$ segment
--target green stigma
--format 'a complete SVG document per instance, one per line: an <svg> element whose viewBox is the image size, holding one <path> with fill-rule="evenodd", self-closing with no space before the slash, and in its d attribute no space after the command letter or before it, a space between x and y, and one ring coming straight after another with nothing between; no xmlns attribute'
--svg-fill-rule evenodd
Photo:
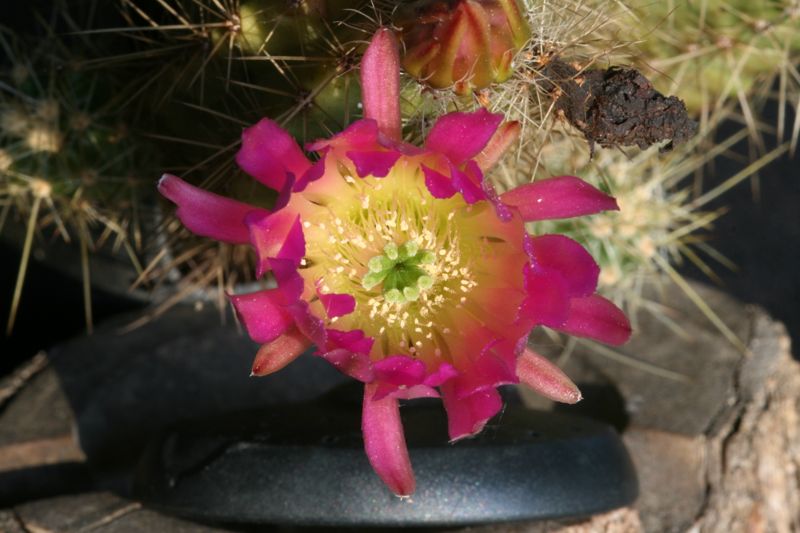
<svg viewBox="0 0 800 533"><path fill-rule="evenodd" d="M369 270L362 278L362 286L369 291L381 283L384 296L388 302L397 304L415 301L419 298L422 292L432 287L434 280L420 265L433 264L436 256L430 251L420 249L418 243L412 240L398 246L391 242L384 247L384 254L370 258L367 266Z"/></svg>

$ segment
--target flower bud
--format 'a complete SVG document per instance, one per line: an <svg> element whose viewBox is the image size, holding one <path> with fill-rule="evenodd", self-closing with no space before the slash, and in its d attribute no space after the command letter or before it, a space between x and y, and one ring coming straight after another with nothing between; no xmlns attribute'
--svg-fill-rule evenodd
<svg viewBox="0 0 800 533"><path fill-rule="evenodd" d="M407 72L424 83L436 88L452 88L457 94L466 94L473 90L485 88L492 83L505 81L512 74L512 59L529 37L530 31L516 0L422 0L409 6L399 18L405 50L403 65Z"/></svg>

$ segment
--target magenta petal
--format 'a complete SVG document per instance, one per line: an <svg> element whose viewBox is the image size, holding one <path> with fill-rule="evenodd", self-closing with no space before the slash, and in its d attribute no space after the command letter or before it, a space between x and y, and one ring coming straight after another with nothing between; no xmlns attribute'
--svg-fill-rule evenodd
<svg viewBox="0 0 800 533"><path fill-rule="evenodd" d="M406 356L393 356L375 363L375 379L377 383L375 395L376 400L389 396L399 399L410 399L424 397L435 397L439 396L433 387L439 386L443 383L458 375L458 371L451 365L443 362L436 371L426 377L424 365L420 361L412 359Z"/></svg>
<svg viewBox="0 0 800 533"><path fill-rule="evenodd" d="M227 198L215 194L193 186L174 175L164 174L158 184L159 192L178 206L176 214L186 228L198 235L203 236L230 243L243 244L250 242L249 231L245 222L247 215L253 213L261 218L269 215L269 211Z"/></svg>
<svg viewBox="0 0 800 533"><path fill-rule="evenodd" d="M295 178L293 174L287 174L287 177L282 188L279 192L271 211L276 212L284 208L290 200L295 186Z"/></svg>
<svg viewBox="0 0 800 533"><path fill-rule="evenodd" d="M483 180L482 185L483 191L487 200L494 206L496 214L501 221L508 222L514 217L509 207L501 201L492 183L488 180Z"/></svg>
<svg viewBox="0 0 800 533"><path fill-rule="evenodd" d="M256 252L257 257L256 274L260 277L270 269L270 258L290 259L294 264L298 264L305 254L305 241L299 216L295 213L283 210L269 215L264 215L260 213L247 216L245 222L249 228L250 234L250 241Z"/></svg>
<svg viewBox="0 0 800 533"><path fill-rule="evenodd" d="M550 270L543 272L535 272L527 264L524 271L525 281L525 287L528 295L521 305L518 315L522 319L531 320L535 323L551 327L562 327L569 316L570 302L570 297L568 285L558 273Z"/></svg>
<svg viewBox="0 0 800 533"><path fill-rule="evenodd" d="M392 492L400 496L406 496L412 494L415 489L415 481L402 428L397 398L387 397L380 400L373 400L376 385L368 384L365 387L362 416L362 430L366 453L370 463L375 471Z"/></svg>
<svg viewBox="0 0 800 533"><path fill-rule="evenodd" d="M461 373L450 382L452 391L456 398L467 398L479 390L488 389L493 389L500 385L518 382L515 370L515 360L513 352L513 346L503 342L499 339L495 339L480 352L470 366L466 368L461 367Z"/></svg>
<svg viewBox="0 0 800 533"><path fill-rule="evenodd" d="M278 286L277 292L280 296L282 305L287 306L296 302L301 298L304 290L304 280L297 270L295 265L291 260L272 258L269 263L270 268Z"/></svg>
<svg viewBox="0 0 800 533"><path fill-rule="evenodd" d="M377 139L378 142L381 147L399 152L403 155L408 156L416 156L425 154L425 150L412 144L402 141L398 141L391 139L379 132Z"/></svg>
<svg viewBox="0 0 800 533"><path fill-rule="evenodd" d="M389 172L401 155L398 151L349 151L345 154L354 164L359 177L373 176L376 177L385 177Z"/></svg>
<svg viewBox="0 0 800 533"><path fill-rule="evenodd" d="M283 244L278 251L276 258L291 260L294 264L299 264L305 254L305 239L301 222L298 215L290 227Z"/></svg>
<svg viewBox="0 0 800 533"><path fill-rule="evenodd" d="M463 172L451 164L451 175L453 186L460 192L467 203L472 204L487 198L482 186L483 177L481 172L477 165L474 161L468 161Z"/></svg>
<svg viewBox="0 0 800 533"><path fill-rule="evenodd" d="M329 345L327 345L329 349L340 348L353 352L369 355L375 340L371 337L366 337L362 330L355 329L355 330L344 331L332 329L327 329Z"/></svg>
<svg viewBox="0 0 800 533"><path fill-rule="evenodd" d="M534 271L552 270L560 274L569 286L570 296L575 297L584 297L592 294L596 289L600 270L597 264L584 247L575 241L562 235L551 234L530 237L526 250L529 254L532 266Z"/></svg>
<svg viewBox="0 0 800 533"><path fill-rule="evenodd" d="M396 355L382 359L374 364L376 380L378 380L395 385L416 385L422 383L425 377L425 367L422 361L401 355Z"/></svg>
<svg viewBox="0 0 800 533"><path fill-rule="evenodd" d="M379 135L378 126L375 120L369 119L362 119L353 123L344 130L330 139L324 139L312 142L306 145L306 149L310 151L324 152L330 148L342 148L347 150L360 151L371 151L378 150L381 146L378 141Z"/></svg>
<svg viewBox="0 0 800 533"><path fill-rule="evenodd" d="M326 353L319 354L341 372L363 382L370 382L374 380L374 372L372 363L369 356L374 340L370 337L365 337L362 330L343 331L332 329L327 329Z"/></svg>
<svg viewBox="0 0 800 533"><path fill-rule="evenodd" d="M331 145L345 149L357 151L367 151L379 149L381 146L379 142L379 128L377 122L372 119L363 119L353 123L341 132L332 137L330 141Z"/></svg>
<svg viewBox="0 0 800 533"><path fill-rule="evenodd" d="M259 343L267 343L274 340L284 333L294 324L294 320L281 304L281 297L278 291L273 289L242 295L228 295L240 320L244 325L251 339Z"/></svg>
<svg viewBox="0 0 800 533"><path fill-rule="evenodd" d="M301 299L286 306L286 310L293 318L297 329L317 346L325 346L327 343L327 332L324 326L324 322L313 314L310 309L308 303Z"/></svg>
<svg viewBox="0 0 800 533"><path fill-rule="evenodd" d="M450 363L442 363L437 370L426 377L423 383L428 386L433 387L439 386L458 375L459 373Z"/></svg>
<svg viewBox="0 0 800 533"><path fill-rule="evenodd" d="M348 294L324 294L318 293L318 297L322 303L328 317L331 318L342 316L352 313L354 311L356 304L354 297Z"/></svg>
<svg viewBox="0 0 800 533"><path fill-rule="evenodd" d="M451 442L467 437L473 436L481 431L489 419L499 412L502 407L502 401L498 392L492 388L483 389L463 398L458 398L452 389L451 381L441 386L443 403L448 415L448 429Z"/></svg>
<svg viewBox="0 0 800 533"><path fill-rule="evenodd" d="M380 400L389 396L394 398L401 399L402 391L408 390L407 388L377 380L374 380L376 386L373 398L375 400Z"/></svg>
<svg viewBox="0 0 800 533"><path fill-rule="evenodd" d="M325 171L325 154L323 154L302 176L293 186L292 192L301 192L311 183L321 178Z"/></svg>
<svg viewBox="0 0 800 533"><path fill-rule="evenodd" d="M242 137L242 146L236 156L236 160L239 166L249 174L270 188L280 191L284 188L288 172L298 179L305 173L311 165L294 139L284 130L273 121L265 118L253 126L244 130Z"/></svg>
<svg viewBox="0 0 800 533"><path fill-rule="evenodd" d="M542 356L526 348L517 360L516 373L521 382L540 394L555 401L571 404L576 403L582 399L580 391L570 378L554 364Z"/></svg>
<svg viewBox="0 0 800 533"><path fill-rule="evenodd" d="M538 181L515 188L501 195L500 200L509 206L516 207L525 221L537 221L541 220L567 218L597 213L606 210L618 210L616 200L595 188L579 178L571 176L561 176Z"/></svg>
<svg viewBox="0 0 800 533"><path fill-rule="evenodd" d="M494 134L503 119L502 114L493 114L482 108L477 111L470 113L458 112L450 113L439 118L432 128L424 144L427 150L441 153L447 156L453 164L459 165L474 157L482 151Z"/></svg>
<svg viewBox="0 0 800 533"><path fill-rule="evenodd" d="M379 400L390 395L395 398L408 399L419 397L435 397L439 395L426 383L426 369L424 364L420 361L404 355L394 355L378 361L374 365L376 387L374 399Z"/></svg>
<svg viewBox="0 0 800 533"><path fill-rule="evenodd" d="M456 193L456 189L453 184L450 178L424 165L421 165L425 178L425 183L428 190L433 197L439 199L444 199L452 197Z"/></svg>
<svg viewBox="0 0 800 533"><path fill-rule="evenodd" d="M416 385L410 387L399 389L392 393L392 397L396 399L407 400L421 398L439 398L439 393L433 388L426 385Z"/></svg>
<svg viewBox="0 0 800 533"><path fill-rule="evenodd" d="M318 355L335 367L338 371L355 379L367 383L373 381L374 377L372 366L369 356L365 354L352 352L342 348L338 348L328 352Z"/></svg>
<svg viewBox="0 0 800 533"><path fill-rule="evenodd" d="M576 298L572 300L568 318L563 326L555 328L572 335L591 338L612 345L620 345L625 343L630 337L632 330L629 322L623 311L610 301L594 293L594 295L584 298Z"/></svg>
<svg viewBox="0 0 800 533"><path fill-rule="evenodd" d="M400 63L398 42L392 31L387 28L381 28L376 32L363 56L361 64L361 73L362 99L365 118L376 120L380 131L391 139L399 141L401 137L401 125L399 83Z"/></svg>

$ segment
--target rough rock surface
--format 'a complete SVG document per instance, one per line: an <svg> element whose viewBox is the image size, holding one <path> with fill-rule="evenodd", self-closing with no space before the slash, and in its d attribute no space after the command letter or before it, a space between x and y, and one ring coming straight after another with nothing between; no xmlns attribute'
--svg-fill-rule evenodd
<svg viewBox="0 0 800 533"><path fill-rule="evenodd" d="M23 531L42 533L74 533L91 531L97 533L157 532L188 533L224 532L230 530L207 526L166 516L145 508L141 504L127 500L106 492L101 492L70 496L66 496L23 504L14 509L13 517L18 525L24 526Z"/></svg>

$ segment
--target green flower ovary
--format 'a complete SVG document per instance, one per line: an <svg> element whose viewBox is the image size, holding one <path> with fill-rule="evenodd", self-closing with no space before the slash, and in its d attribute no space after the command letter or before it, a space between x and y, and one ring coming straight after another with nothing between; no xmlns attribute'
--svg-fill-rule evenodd
<svg viewBox="0 0 800 533"><path fill-rule="evenodd" d="M434 280L422 266L432 264L436 256L428 250L421 250L416 242L412 240L398 246L391 242L384 247L384 254L372 257L368 263L369 272L362 278L362 285L365 289L370 290L382 283L382 291L385 299L391 303L403 303L417 300L422 291L429 289L433 284Z"/></svg>

